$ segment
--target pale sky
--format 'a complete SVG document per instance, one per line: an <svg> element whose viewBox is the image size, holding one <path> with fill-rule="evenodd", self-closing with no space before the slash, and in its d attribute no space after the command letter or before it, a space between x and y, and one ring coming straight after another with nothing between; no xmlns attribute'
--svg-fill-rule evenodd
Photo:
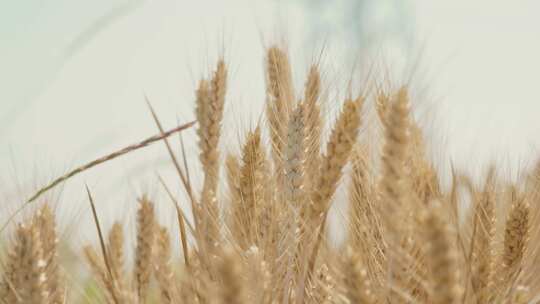
<svg viewBox="0 0 540 304"><path fill-rule="evenodd" d="M446 162L451 158L458 166L474 172L494 159L513 172L537 159L540 140L538 73L540 69L540 22L538 1L465 1L402 0L326 1L217 0L191 1L72 1L0 0L0 167L1 197L18 202L33 189L72 167L157 133L143 97L147 93L164 124L169 128L193 118L193 92L198 78L208 72L218 55L224 54L230 65L230 83L223 141L224 150L237 149L238 138L259 119L264 98L263 63L264 47L284 36L292 55L299 92L307 66L325 45L324 63L329 78L341 84L349 76L351 64L358 58L387 54L398 79L411 73L407 68L419 62L414 79L424 90L423 113L432 113L432 118L425 118L425 125L434 127L429 133L435 142L445 144L434 149L433 156ZM156 181L156 172L162 173L174 188L180 188L162 144L158 144L83 174L66 185L63 196L71 206L85 202L84 183L90 186L106 212L117 214L142 191L163 192ZM190 132L185 138L189 154L195 163L197 152ZM344 69L347 75L338 79Z"/></svg>

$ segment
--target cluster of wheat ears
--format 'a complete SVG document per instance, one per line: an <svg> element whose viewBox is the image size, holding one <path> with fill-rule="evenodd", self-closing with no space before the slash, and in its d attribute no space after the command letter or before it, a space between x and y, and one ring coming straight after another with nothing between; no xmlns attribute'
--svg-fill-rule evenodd
<svg viewBox="0 0 540 304"><path fill-rule="evenodd" d="M196 93L196 127L204 178L202 189L195 192L186 176L186 166L177 160L167 139L172 132L165 132L155 118L162 134L133 147L137 148L156 140L164 141L186 191L192 216L177 201L178 229L169 230L158 223L152 202L145 196L139 200L133 267L125 265L124 228L121 222L115 222L107 235L102 234L97 215L93 209L101 243L97 247L87 246L82 250L100 293L90 302L121 303L516 303L539 303L540 285L537 214L529 205L539 200L540 180L534 170L525 174L519 183L504 182L491 168L481 183L475 184L466 176L453 171L447 192L441 188L438 173L426 155L421 131L409 111L409 96L406 86L389 93L379 89L373 96L347 97L326 139L322 138L325 123L321 114L321 77L317 63L310 67L302 97L295 96L288 53L279 47L269 47L266 54L266 133L258 126L247 133L240 155L224 155L218 150L227 85L227 65L220 59L209 78L200 80ZM65 281L68 276L58 255L54 213L44 204L31 218L15 227L1 267L0 300L4 303L60 303L73 302ZM374 102L380 126L385 132L379 162L375 166L369 147L357 138L366 116L362 109L367 102ZM335 200L335 191L342 183L346 194L338 197L347 200L346 240L336 245L329 242L328 213ZM84 166L55 181L54 185L85 169L132 150L128 148ZM176 259L172 254L171 233L179 233L181 258ZM264 145L267 133L271 149Z"/></svg>

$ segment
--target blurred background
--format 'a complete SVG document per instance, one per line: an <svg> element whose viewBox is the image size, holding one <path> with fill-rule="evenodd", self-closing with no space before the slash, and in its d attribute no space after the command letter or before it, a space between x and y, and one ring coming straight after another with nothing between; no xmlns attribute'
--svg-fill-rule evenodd
<svg viewBox="0 0 540 304"><path fill-rule="evenodd" d="M286 45L292 56L295 82L299 93L309 64L320 58L329 92L328 116L340 106L334 87L343 87L355 73L366 74L376 61L379 71L387 70L397 84L412 83L417 101L417 116L434 147L430 152L440 168L447 170L450 164L476 175L491 162L497 163L509 177L516 176L522 169L535 163L540 142L540 93L537 87L540 68L540 25L538 1L526 0L511 3L507 1L315 0L228 0L172 1L118 0L70 1L0 0L0 203L1 222L36 189L73 167L158 133L144 100L147 95L165 127L169 128L194 119L194 89L199 78L208 74L219 56L224 55L230 65L230 77L223 142L224 150L234 152L243 134L260 119L264 98L263 49L276 41ZM135 200L142 192L166 199L156 176L161 175L181 198L182 192L163 145L157 144L86 172L44 197L52 201L60 201L59 212L71 223L83 224L89 222L84 184L89 185L105 218L130 217L136 207ZM184 135L190 167L195 168L198 154L191 130ZM173 213L160 212L165 221L174 221ZM196 185L200 177L192 168L192 179ZM362 89L361 78L357 77L355 88ZM164 203L158 207L169 211L171 206Z"/></svg>

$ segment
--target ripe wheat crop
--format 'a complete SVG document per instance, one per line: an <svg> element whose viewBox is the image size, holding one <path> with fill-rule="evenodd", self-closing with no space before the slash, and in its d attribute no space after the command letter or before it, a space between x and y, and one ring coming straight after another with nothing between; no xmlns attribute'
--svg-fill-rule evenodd
<svg viewBox="0 0 540 304"><path fill-rule="evenodd" d="M203 180L201 189L193 189L187 177L186 167L175 156L167 137L193 124L165 132L154 113L161 134L76 169L45 187L29 200L39 205L34 215L21 223L13 223L12 235L3 237L7 242L0 269L0 303L114 303L219 303L236 304L259 303L435 303L536 303L540 301L540 270L538 208L540 184L539 169L526 172L517 184L511 184L499 176L494 168L488 171L484 182L477 186L465 175L452 170L451 185L446 190L440 185L441 175L426 155L422 131L411 113L408 88L347 96L342 102L341 110L330 124L328 139L324 136L326 123L321 108L324 85L318 64L309 67L303 93L298 96L292 82L290 59L286 50L275 46L267 49L265 61L266 81L265 119L247 132L238 155L219 151L224 109L227 102L228 65L220 59L209 78L200 80L195 91L194 109ZM187 194L188 200L177 202L178 228L165 227L157 220L154 201L145 196L139 199L134 244L127 244L126 225L116 221L109 231L102 231L89 190L88 195L93 208L100 244L86 246L79 251L98 293L90 295L79 289L68 288L67 280L77 276L58 256L58 240L53 209L40 199L40 194L78 173L154 141L164 141ZM330 207L343 198L348 205L343 220L347 238L336 245L331 245L332 234L327 230ZM364 125L376 121L383 134L383 146L361 139ZM173 252L171 241L174 233L180 236L180 253ZM376 120L368 119L365 107L370 103L376 107ZM134 248L133 265L127 265L126 248Z"/></svg>

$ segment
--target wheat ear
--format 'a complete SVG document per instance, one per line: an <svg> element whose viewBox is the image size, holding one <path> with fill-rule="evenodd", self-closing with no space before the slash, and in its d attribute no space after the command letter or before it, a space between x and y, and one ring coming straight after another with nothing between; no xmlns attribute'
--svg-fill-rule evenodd
<svg viewBox="0 0 540 304"><path fill-rule="evenodd" d="M343 269L345 294L350 303L362 303L369 304L376 303L371 284L367 271L362 265L362 261L358 253L357 253L349 246L343 265Z"/></svg>
<svg viewBox="0 0 540 304"><path fill-rule="evenodd" d="M268 120L270 131L272 146L274 165L277 183L282 185L284 181L284 165L283 161L286 143L286 131L289 114L291 110L294 98L293 93L291 70L288 56L286 52L274 46L268 49L267 53L266 64L267 76L266 74L267 90L266 115Z"/></svg>
<svg viewBox="0 0 540 304"><path fill-rule="evenodd" d="M225 249L222 260L218 267L218 272L221 282L220 290L217 297L218 303L225 304L243 304L248 303L246 293L244 280L242 276L243 274L242 264L239 256L231 249Z"/></svg>
<svg viewBox="0 0 540 304"><path fill-rule="evenodd" d="M378 193L378 212L380 216L384 238L381 242L385 249L386 265L383 275L386 279L385 285L390 298L396 300L404 296L400 294L396 294L395 290L396 287L400 288L403 280L402 271L396 261L401 258L409 256L401 254L400 231L401 226L396 220L402 210L406 207L407 201L406 177L404 164L407 156L407 152L409 141L408 135L409 125L409 103L407 90L404 86L397 93L393 100L383 114L383 124L385 132L383 149L382 153L381 176L377 189Z"/></svg>
<svg viewBox="0 0 540 304"><path fill-rule="evenodd" d="M309 215L310 221L309 225L319 226L316 236L315 242L312 253L308 260L307 277L309 279L313 273L318 253L325 231L327 215L331 199L337 187L339 181L342 175L342 171L347 162L358 135L361 119L361 110L363 98L359 96L355 99L348 99L345 103L332 131L327 147L326 155L322 158L321 171L316 185L317 191L313 192Z"/></svg>
<svg viewBox="0 0 540 304"><path fill-rule="evenodd" d="M361 119L361 109L363 101L363 97L357 97L359 98L346 100L346 101L332 131L330 138L327 144L326 153L322 159L321 170L316 186L317 190L313 194L312 201L313 199L312 218L318 218L329 209L329 203L337 187L339 181L342 175L342 171L347 162L358 135Z"/></svg>
<svg viewBox="0 0 540 304"><path fill-rule="evenodd" d="M530 218L529 204L525 198L517 198L513 204L506 223L504 239L503 266L505 270L505 281L509 282L513 279L513 275L519 271L522 263L529 238L529 224Z"/></svg>
<svg viewBox="0 0 540 304"><path fill-rule="evenodd" d="M316 270L313 280L309 283L311 288L308 292L309 298L313 303L332 303L336 293L336 281L331 270L325 262Z"/></svg>
<svg viewBox="0 0 540 304"><path fill-rule="evenodd" d="M495 195L494 191L495 183L495 173L492 168L488 174L484 188L481 193L476 195L473 218L474 217L473 229L474 229L471 249L472 257L471 265L472 267L472 287L474 288L477 299L480 304L490 302L491 292L493 285L494 258L493 245L493 240L495 233Z"/></svg>
<svg viewBox="0 0 540 304"><path fill-rule="evenodd" d="M403 88L398 91L396 99L388 108L386 117L385 142L382 157L382 176L379 185L379 191L381 195L383 212L380 218L385 219L385 228L389 234L395 237L397 233L397 227L393 222L399 210L404 204L405 193L404 184L404 163L409 140L408 138L409 118L409 107L408 94L406 88Z"/></svg>
<svg viewBox="0 0 540 304"><path fill-rule="evenodd" d="M160 227L156 239L156 250L154 271L155 277L159 285L162 303L175 303L177 298L174 287L174 276L171 264L171 247L169 233L165 227Z"/></svg>
<svg viewBox="0 0 540 304"><path fill-rule="evenodd" d="M98 283L105 288L107 298L112 300L109 302L115 303L114 299L115 295L114 285L108 274L102 259L100 259L95 249L91 246L84 246L83 249L83 253L90 268L90 269L96 278Z"/></svg>
<svg viewBox="0 0 540 304"><path fill-rule="evenodd" d="M120 291L124 291L126 287L125 285L124 262L124 235L122 226L119 222L115 222L109 232L108 239L108 252L110 264L111 271L115 281Z"/></svg>
<svg viewBox="0 0 540 304"><path fill-rule="evenodd" d="M243 238L244 228L240 222L244 213L243 209L240 183L241 179L241 165L238 157L231 154L228 154L225 160L225 167L227 180L229 200L229 206L226 210L227 222L227 227L229 228L232 238L236 240L240 240Z"/></svg>
<svg viewBox="0 0 540 304"><path fill-rule="evenodd" d="M217 148L221 131L221 124L223 116L227 78L227 72L224 60L219 60L215 72L209 84L206 80L201 80L199 87L196 93L196 115L199 125L197 131L199 138L200 158L205 174L205 185L214 192L216 191L219 168L219 152Z"/></svg>
<svg viewBox="0 0 540 304"><path fill-rule="evenodd" d="M225 64L223 60L219 60L213 76L209 84L204 79L200 83L196 100L197 105L196 114L199 125L197 132L199 139L199 147L201 151L200 158L205 175L201 197L202 208L207 212L206 216L202 218L204 227L203 228L206 241L208 245L212 248L213 243L217 241L219 237L219 227L218 223L219 213L219 209L216 197L219 173L219 152L218 148L225 98L227 78L227 72Z"/></svg>
<svg viewBox="0 0 540 304"><path fill-rule="evenodd" d="M16 241L14 247L14 254L18 256L17 261L18 263L13 282L14 288L18 294L20 303L27 303L44 304L49 303L49 295L47 291L46 263L43 256L43 251L38 228L33 225L29 226L19 225L16 231Z"/></svg>
<svg viewBox="0 0 540 304"><path fill-rule="evenodd" d="M430 282L433 288L431 294L429 303L440 304L450 304L459 303L461 292L459 277L456 248L456 240L446 220L441 213L440 206L430 208L430 212L424 222L424 228L427 244L427 251L426 255L430 268Z"/></svg>
<svg viewBox="0 0 540 304"><path fill-rule="evenodd" d="M154 246L155 234L155 217L153 205L145 196L138 201L140 205L137 214L137 243L135 253L135 263L134 274L138 298L141 303L145 301L148 291L150 280L152 258L152 254Z"/></svg>
<svg viewBox="0 0 540 304"><path fill-rule="evenodd" d="M49 294L50 302L56 304L63 304L65 301L65 291L62 280L58 258L57 245L58 241L56 233L56 225L54 216L48 204L45 204L38 212L34 224L40 232L41 242L44 257L47 280L47 289Z"/></svg>
<svg viewBox="0 0 540 304"><path fill-rule="evenodd" d="M302 254L304 254L305 244L302 237L306 232L304 225L306 221L305 212L308 208L309 199L306 187L305 164L306 151L305 142L305 122L304 105L300 102L291 115L288 126L287 137L287 144L285 156L285 197L287 203L284 210L290 217L284 224L282 229L286 244L293 247L285 249L288 259L287 278L293 279L292 272L298 277L301 273Z"/></svg>
<svg viewBox="0 0 540 304"><path fill-rule="evenodd" d="M319 172L320 158L321 135L323 122L322 120L320 107L319 105L321 81L319 71L317 65L312 65L309 71L307 80L305 86L304 100L305 114L306 158L306 174L309 181L310 193L312 193L315 182Z"/></svg>
<svg viewBox="0 0 540 304"><path fill-rule="evenodd" d="M367 160L368 156L366 150L361 145L356 145L352 153L351 161L352 165L351 180L349 187L349 222L348 241L352 249L360 251L360 255L365 263L369 275L375 279L373 283L376 283L382 279L380 275L382 272L385 258L383 253L384 249L382 239L381 222L379 213L375 204L376 196L371 178L371 169Z"/></svg>
<svg viewBox="0 0 540 304"><path fill-rule="evenodd" d="M292 210L298 210L301 208L305 208L306 200L305 169L305 156L306 158L305 137L304 108L303 104L299 104L291 116L288 127L287 142L285 157L285 167L286 183L285 192L287 200L294 209Z"/></svg>
<svg viewBox="0 0 540 304"><path fill-rule="evenodd" d="M255 131L249 133L244 146L242 154L242 166L240 170L240 185L241 205L236 210L234 217L237 225L236 230L242 232L243 237L239 240L245 250L255 243L260 231L258 219L262 209L264 201L265 173L265 153L261 144L261 139L260 128L256 128Z"/></svg>
<svg viewBox="0 0 540 304"><path fill-rule="evenodd" d="M354 148L351 157L352 170L351 173L351 180L349 188L349 210L350 218L349 241L353 248L361 248L360 244L366 236L366 234L371 235L373 229L377 229L377 219L378 215L374 212L373 205L373 192L371 188L370 169L367 159L367 153L363 147L358 144Z"/></svg>
<svg viewBox="0 0 540 304"><path fill-rule="evenodd" d="M2 268L0 286L0 299L4 299L6 303L17 303L18 299L17 291L15 289L14 282L17 269L18 261L18 257L15 253L11 247L8 253L7 261L0 260Z"/></svg>

